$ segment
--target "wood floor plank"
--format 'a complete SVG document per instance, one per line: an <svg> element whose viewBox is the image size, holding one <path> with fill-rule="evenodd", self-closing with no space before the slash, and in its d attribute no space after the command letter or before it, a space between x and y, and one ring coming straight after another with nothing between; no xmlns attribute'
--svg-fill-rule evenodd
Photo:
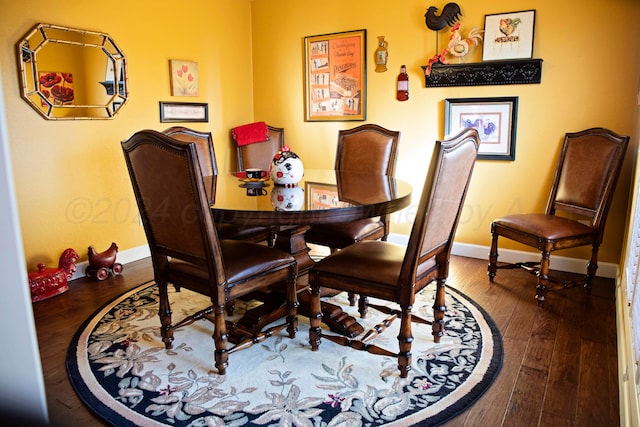
<svg viewBox="0 0 640 427"><path fill-rule="evenodd" d="M577 402L577 393L579 381L580 363L580 354L578 350L580 348L581 338L575 331L575 322L578 320L574 317L569 319L561 319L559 323L549 373L549 382L546 393L543 411L551 415L568 417L572 420L575 415Z"/></svg>
<svg viewBox="0 0 640 427"><path fill-rule="evenodd" d="M503 425L508 426L518 426L522 427L531 426L538 426L541 412L542 404L548 376L546 372L524 366L522 366L519 372L511 399L508 405Z"/></svg>
<svg viewBox="0 0 640 427"><path fill-rule="evenodd" d="M604 369L606 372L607 358L607 349L598 343L591 341L583 340L581 347L581 361L580 382L578 390L578 401L576 417L576 425L583 425L606 426L610 418L610 410L609 398L612 393L617 395L618 391L617 388L611 389L608 375L601 375Z"/></svg>
<svg viewBox="0 0 640 427"><path fill-rule="evenodd" d="M555 340L558 324L558 318L548 310L542 307L538 307L535 313L534 322L531 332L529 343L525 357L522 365L548 373L555 344Z"/></svg>
<svg viewBox="0 0 640 427"><path fill-rule="evenodd" d="M513 315L503 334L505 337L520 340L527 340L531 335L536 313L535 311L531 309L531 305L536 303L533 301L526 301L518 299L515 302L515 307L513 311Z"/></svg>

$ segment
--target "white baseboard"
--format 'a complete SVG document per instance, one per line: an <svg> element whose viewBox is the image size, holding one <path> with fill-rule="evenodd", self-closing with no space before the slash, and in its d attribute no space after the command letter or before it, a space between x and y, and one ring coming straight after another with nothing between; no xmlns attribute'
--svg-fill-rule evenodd
<svg viewBox="0 0 640 427"><path fill-rule="evenodd" d="M562 271L581 274L585 272L588 260L552 255L551 260L552 269ZM461 243L454 243L451 254L455 255L479 259L488 259L489 247L485 246ZM499 261L508 263L523 262L532 262L539 261L540 257L539 253L505 249L500 249L499 257ZM145 245L134 248L118 252L117 258L117 262L124 264L142 259L150 256L149 246ZM618 264L600 262L597 274L600 277L617 279L619 269ZM70 280L74 280L85 276L85 270L88 265L88 261L84 261L77 264L77 269ZM404 245L408 244L408 236L391 233L388 238L388 241Z"/></svg>
<svg viewBox="0 0 640 427"><path fill-rule="evenodd" d="M124 265L124 264L139 260L150 256L150 251L148 245L145 245L134 248L125 250L117 253L116 262ZM76 271L69 280L72 281L86 276L85 271L88 266L88 261L84 261L76 264Z"/></svg>
<svg viewBox="0 0 640 427"><path fill-rule="evenodd" d="M552 255L550 259L551 267L554 270L581 274L585 274L588 260ZM471 258L484 259L488 261L489 247L485 246L453 242L452 255L457 255ZM499 261L508 263L525 262L536 262L540 260L540 253L505 249L499 249ZM618 264L598 262L597 276L602 277L616 279L618 275L619 268ZM387 241L405 245L408 243L408 236L390 233Z"/></svg>

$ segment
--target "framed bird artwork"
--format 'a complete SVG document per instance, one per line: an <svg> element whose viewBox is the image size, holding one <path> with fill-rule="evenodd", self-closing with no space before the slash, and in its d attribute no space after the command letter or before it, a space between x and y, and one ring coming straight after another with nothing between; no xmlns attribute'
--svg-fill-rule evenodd
<svg viewBox="0 0 640 427"><path fill-rule="evenodd" d="M535 10L524 11L485 15L484 43L483 44L483 61L528 58L532 58L533 50L534 27L535 21Z"/></svg>

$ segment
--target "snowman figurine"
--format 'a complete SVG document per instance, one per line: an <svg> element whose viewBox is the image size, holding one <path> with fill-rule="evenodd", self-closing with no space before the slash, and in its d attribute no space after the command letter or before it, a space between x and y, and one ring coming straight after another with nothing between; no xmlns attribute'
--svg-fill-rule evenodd
<svg viewBox="0 0 640 427"><path fill-rule="evenodd" d="M270 176L275 184L292 187L296 185L302 178L304 174L304 167L298 155L291 151L288 146L284 145L281 150L276 153L270 165Z"/></svg>
<svg viewBox="0 0 640 427"><path fill-rule="evenodd" d="M272 205L276 210L285 211L301 210L304 202L304 192L302 188L296 185L288 186L277 185L272 189L270 197Z"/></svg>

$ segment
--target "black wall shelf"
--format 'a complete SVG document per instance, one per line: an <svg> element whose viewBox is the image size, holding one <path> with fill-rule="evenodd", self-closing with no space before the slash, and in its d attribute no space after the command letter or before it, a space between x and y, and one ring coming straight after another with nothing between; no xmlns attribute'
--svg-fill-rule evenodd
<svg viewBox="0 0 640 427"><path fill-rule="evenodd" d="M512 60L500 60L461 64L434 64L431 68L430 76L425 75L425 87L471 86L492 85L525 84L537 84L541 83L542 59L516 59ZM421 66L425 72L426 66Z"/></svg>

